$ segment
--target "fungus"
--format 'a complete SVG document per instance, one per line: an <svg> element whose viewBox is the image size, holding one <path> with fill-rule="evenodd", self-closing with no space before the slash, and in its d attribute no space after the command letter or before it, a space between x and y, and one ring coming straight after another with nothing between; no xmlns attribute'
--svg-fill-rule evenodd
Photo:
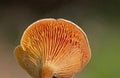
<svg viewBox="0 0 120 78"><path fill-rule="evenodd" d="M15 48L15 55L20 66L24 69L34 78L72 78L76 73L80 72L89 61L90 59L91 54L89 45L86 34L84 32L81 28L72 22L69 21L64 19L41 19L43 20L39 20L30 25L24 32L21 39L20 44L20 45Z"/></svg>

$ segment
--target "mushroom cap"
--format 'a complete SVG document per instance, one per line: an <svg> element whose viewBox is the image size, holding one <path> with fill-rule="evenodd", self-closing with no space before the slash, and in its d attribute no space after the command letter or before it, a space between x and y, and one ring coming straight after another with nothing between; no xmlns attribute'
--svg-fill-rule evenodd
<svg viewBox="0 0 120 78"><path fill-rule="evenodd" d="M48 18L50 19L45 19L39 20L30 25L24 32L21 39L20 46L19 46L15 49L15 53L18 61L21 66L33 77L38 78L42 77L43 78L48 78L44 76L58 76L64 78L69 78L73 76L77 73L82 70L85 65L87 64L90 59L91 53L89 45L86 34L84 32L80 27L73 23L67 20L63 19L56 19Z"/></svg>

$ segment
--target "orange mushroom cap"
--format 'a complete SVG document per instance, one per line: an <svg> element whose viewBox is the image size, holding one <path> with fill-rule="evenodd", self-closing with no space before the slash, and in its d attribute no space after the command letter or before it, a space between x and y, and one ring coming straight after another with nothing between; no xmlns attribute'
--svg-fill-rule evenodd
<svg viewBox="0 0 120 78"><path fill-rule="evenodd" d="M63 19L42 19L32 24L25 30L20 43L20 47L19 45L15 50L16 57L19 63L32 77L37 78L50 78L54 77L61 78L70 78L74 76L77 73L87 64L90 59L91 53L89 45L86 34L83 31L80 27L73 23L67 20Z"/></svg>

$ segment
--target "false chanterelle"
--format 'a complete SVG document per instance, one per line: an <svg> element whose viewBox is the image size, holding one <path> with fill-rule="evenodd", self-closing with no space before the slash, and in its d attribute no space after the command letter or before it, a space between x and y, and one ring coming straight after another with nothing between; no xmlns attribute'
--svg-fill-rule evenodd
<svg viewBox="0 0 120 78"><path fill-rule="evenodd" d="M63 19L54 19L48 18L50 19L45 19L39 20L30 25L24 32L21 39L20 44L20 45L15 48L15 53L17 60L21 67L27 71L33 78L71 78L82 69L87 64L90 59L91 54L89 45L86 34L84 32L80 27L73 23L67 20Z"/></svg>

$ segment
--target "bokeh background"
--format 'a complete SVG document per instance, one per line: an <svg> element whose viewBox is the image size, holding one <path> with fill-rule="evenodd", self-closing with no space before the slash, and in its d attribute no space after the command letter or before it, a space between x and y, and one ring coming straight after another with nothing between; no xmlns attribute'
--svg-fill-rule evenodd
<svg viewBox="0 0 120 78"><path fill-rule="evenodd" d="M18 0L20 1L14 0L0 0L0 78L31 78L17 63L13 53L14 49L19 43L23 32L27 27L28 26L35 21L45 18L62 18L73 21L75 23L79 25L86 33L88 37L90 44L92 52L92 57L90 62L81 73L79 73L74 77L77 78L120 78L120 0L32 0Z"/></svg>

